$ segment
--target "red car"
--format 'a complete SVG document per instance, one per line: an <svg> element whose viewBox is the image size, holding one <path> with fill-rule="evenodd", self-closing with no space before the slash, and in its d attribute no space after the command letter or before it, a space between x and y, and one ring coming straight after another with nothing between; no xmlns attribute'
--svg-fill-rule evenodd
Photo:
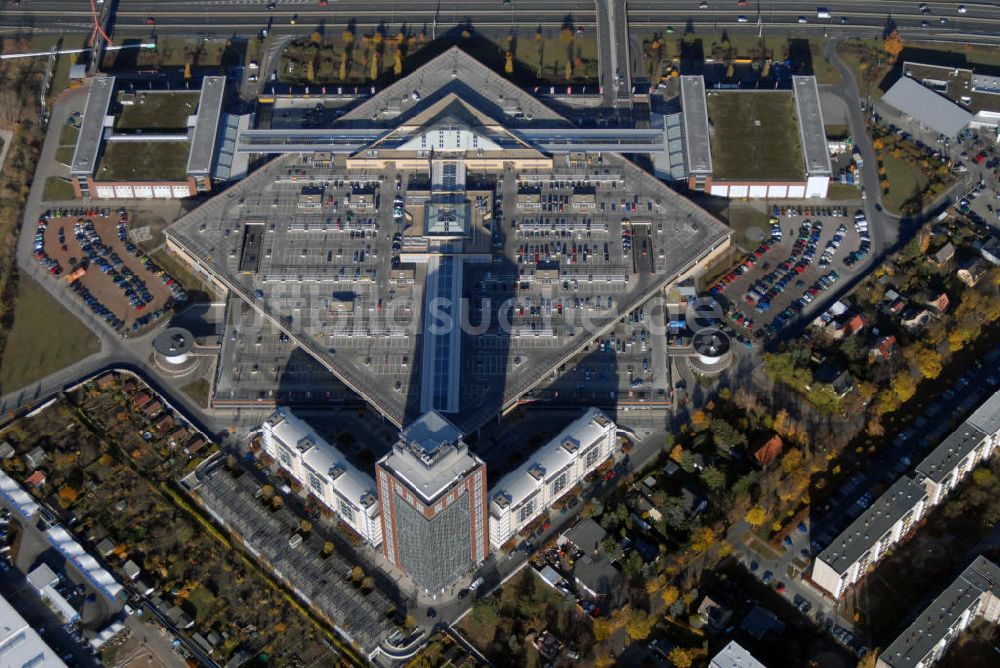
<svg viewBox="0 0 1000 668"><path fill-rule="evenodd" d="M738 0L737 2L737 6L740 7L745 7L749 5L748 0Z"/></svg>

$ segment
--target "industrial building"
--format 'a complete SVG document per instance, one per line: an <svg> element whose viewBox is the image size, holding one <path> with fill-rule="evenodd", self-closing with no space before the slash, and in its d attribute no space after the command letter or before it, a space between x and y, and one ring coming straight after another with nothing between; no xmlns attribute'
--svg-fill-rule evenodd
<svg viewBox="0 0 1000 668"><path fill-rule="evenodd" d="M926 129L948 137L953 138L966 129L971 121L973 114L944 96L908 77L902 77L893 84L883 96L883 102L898 111L903 117L915 122Z"/></svg>
<svg viewBox="0 0 1000 668"><path fill-rule="evenodd" d="M264 422L261 429L263 449L287 473L370 545L377 548L382 542L382 527L374 480L371 475L363 473L350 464L339 451L318 435L302 420L294 415L288 408L281 407Z"/></svg>
<svg viewBox="0 0 1000 668"><path fill-rule="evenodd" d="M247 171L247 159L232 152L237 131L249 123L249 116L238 117L223 113L226 91L226 76L205 76L199 90L140 90L124 87L113 76L91 78L70 168L70 176L76 198L86 199L161 199L184 198L211 191L213 182L240 179Z"/></svg>
<svg viewBox="0 0 1000 668"><path fill-rule="evenodd" d="M833 174L817 84L812 76L792 76L792 90L706 90L704 76L684 75L680 79L684 171L689 189L728 198L825 198Z"/></svg>
<svg viewBox="0 0 1000 668"><path fill-rule="evenodd" d="M965 114L971 115L966 122L969 127L975 130L991 130L996 132L1000 124L1000 77L975 72L975 69L926 64L907 61L903 63L902 70L904 77L916 82L957 106L964 114L960 115L953 111L956 118L965 118ZM924 114L917 108L913 108L909 111L916 114Z"/></svg>
<svg viewBox="0 0 1000 668"><path fill-rule="evenodd" d="M440 413L430 411L403 430L392 451L376 463L376 473L383 528L383 553L389 562L403 571L426 593L439 593L487 558L489 553L486 467L482 460L470 453L460 430Z"/></svg>
<svg viewBox="0 0 1000 668"><path fill-rule="evenodd" d="M536 452L523 464L492 485L490 495L490 543L494 549L498 549L534 520L552 507L555 502L582 481L584 477L618 452L618 439L614 422L600 410L592 407Z"/></svg>
<svg viewBox="0 0 1000 668"><path fill-rule="evenodd" d="M913 622L878 656L876 668L928 668L941 658L952 641L975 621L981 618L990 623L996 624L1000 619L1000 567L982 556L978 556L948 587L917 615Z"/></svg>

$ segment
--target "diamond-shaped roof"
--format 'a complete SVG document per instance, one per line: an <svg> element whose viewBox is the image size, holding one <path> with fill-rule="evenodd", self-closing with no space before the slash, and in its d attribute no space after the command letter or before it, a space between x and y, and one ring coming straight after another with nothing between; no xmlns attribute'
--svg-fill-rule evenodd
<svg viewBox="0 0 1000 668"><path fill-rule="evenodd" d="M557 367L614 326L621 314L634 308L728 241L729 231L721 222L618 154L606 153L585 162L560 153L557 160L517 138L518 129L572 128L566 119L458 49L452 49L351 109L333 127L380 127L390 131L374 144L349 157L335 155L329 163L290 154L274 159L239 183L200 206L167 229L168 240L200 268L231 289L399 427L419 416L426 259L435 254L455 254L462 258L464 294L484 327L460 335L460 410L449 416L466 434L509 407ZM446 161L464 160L469 176L463 190L471 218L468 238L443 240L425 236L420 219L428 198L433 151L400 150L400 144L418 137L421 132L446 125L487 138L501 149L447 153ZM536 263L519 254L514 224L578 226L560 248L556 281L534 280ZM518 209L515 202L520 185L557 189L560 182L595 187L595 209L559 211L556 218L537 209ZM240 271L246 229L262 235L259 266L252 272ZM553 305L551 317L529 317L516 310L528 298ZM412 286L397 276L390 259L401 246L403 266L415 261ZM349 197L353 185L380 185L374 204ZM354 295L351 313L331 307L335 296L348 290ZM567 248L571 242L590 253L590 262L571 263ZM637 233L632 251L622 246L621 237L626 225ZM322 205L302 198L303 189L324 189ZM572 308L589 297L613 308ZM626 217L623 206L626 199L639 207ZM556 318L554 303L566 304Z"/></svg>

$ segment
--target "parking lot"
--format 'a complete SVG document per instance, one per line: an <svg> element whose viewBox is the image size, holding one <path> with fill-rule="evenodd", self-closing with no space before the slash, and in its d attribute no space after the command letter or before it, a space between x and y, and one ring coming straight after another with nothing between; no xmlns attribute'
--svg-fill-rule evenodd
<svg viewBox="0 0 1000 668"><path fill-rule="evenodd" d="M97 316L122 333L136 332L166 315L173 305L186 299L184 289L132 244L127 238L128 214L123 209L115 213L108 209L62 209L43 213L39 219L34 244L35 259L48 269L51 275L66 284Z"/></svg>
<svg viewBox="0 0 1000 668"><path fill-rule="evenodd" d="M710 293L726 305L728 316L740 342L749 345L750 336L759 338L775 334L790 320L857 267L872 250L867 220L861 212L852 213L845 207L827 207L791 206L774 208L771 212L770 227L758 246L742 259L739 265L710 288Z"/></svg>

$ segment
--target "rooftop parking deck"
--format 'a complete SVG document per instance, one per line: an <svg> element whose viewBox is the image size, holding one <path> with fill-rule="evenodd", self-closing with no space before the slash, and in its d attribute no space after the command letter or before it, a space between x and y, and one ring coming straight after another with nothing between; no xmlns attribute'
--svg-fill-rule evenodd
<svg viewBox="0 0 1000 668"><path fill-rule="evenodd" d="M462 336L462 427L482 422L530 388L615 319L728 239L727 228L618 157L604 156L602 167L560 167L547 174L469 175L472 180L495 183L485 196L496 199L490 220L475 223L469 246L480 250L465 266L465 312L470 323L487 325ZM393 256L419 253L406 218L395 219L395 174L351 174L337 157L330 164L286 158L279 160L173 226L167 234L271 317L274 324L310 348L314 356L397 422L419 403L419 384L412 379L420 361L419 326L426 267L417 263L407 279L397 277ZM248 224L264 231L257 272L240 272L243 232ZM371 207L355 208L350 204L351 183L374 180L384 176ZM407 171L399 174L401 210L410 207L409 181L423 189L425 176ZM539 186L537 208L518 207L518 184L527 181ZM595 188L593 202L571 203L574 181L587 179ZM304 185L322 189L321 203L299 201ZM538 272L548 262L559 268L552 272ZM349 312L332 306L350 302Z"/></svg>

